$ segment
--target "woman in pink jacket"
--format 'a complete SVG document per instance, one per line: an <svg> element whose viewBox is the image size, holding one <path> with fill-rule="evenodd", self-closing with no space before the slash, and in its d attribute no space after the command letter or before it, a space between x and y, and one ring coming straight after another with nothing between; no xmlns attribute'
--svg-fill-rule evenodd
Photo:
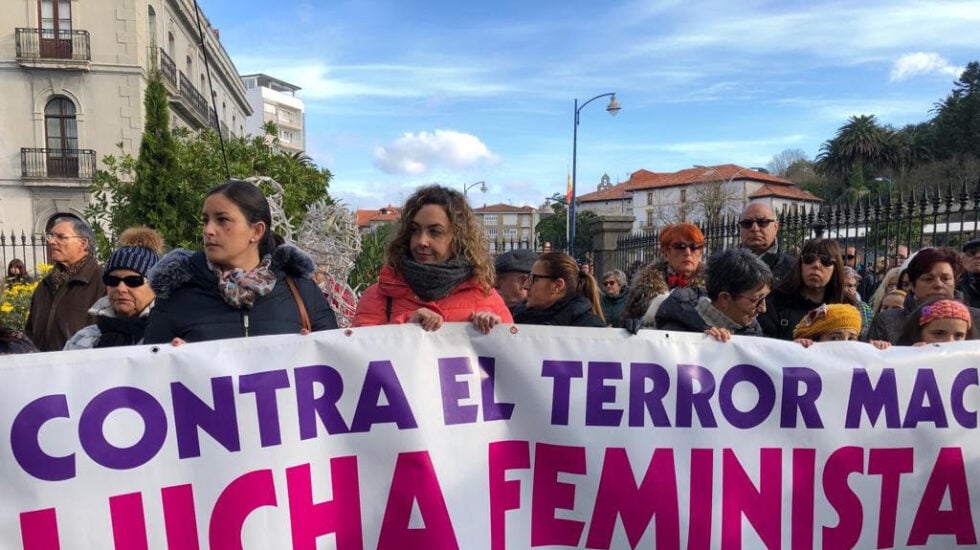
<svg viewBox="0 0 980 550"><path fill-rule="evenodd" d="M457 191L437 185L419 188L407 201L403 208L396 233L386 252L386 261L380 273L378 282L367 289L359 301L353 321L354 327L386 324L419 323L427 331L437 330L445 322L471 322L484 332L497 322L512 323L512 316L499 294L493 289L494 271L485 236L464 196Z"/></svg>

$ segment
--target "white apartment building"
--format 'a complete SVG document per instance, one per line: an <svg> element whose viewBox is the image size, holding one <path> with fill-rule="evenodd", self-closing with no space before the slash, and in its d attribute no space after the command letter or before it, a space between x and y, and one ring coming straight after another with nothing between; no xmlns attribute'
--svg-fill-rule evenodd
<svg viewBox="0 0 980 550"><path fill-rule="evenodd" d="M52 218L63 213L82 217L88 198L89 187L104 155L126 153L138 155L144 120L143 102L148 74L155 64L161 72L169 95L172 126L198 130L209 126L223 129L226 135L244 134L246 118L251 112L238 71L219 41L219 34L201 13L202 40L192 0L4 0L0 19L0 125L0 231L23 231L29 234L43 233ZM210 66L210 86L205 68L205 52Z"/></svg>
<svg viewBox="0 0 980 550"><path fill-rule="evenodd" d="M247 134L259 136L265 134L264 123L274 122L278 129L279 146L285 151L294 152L305 151L305 111L303 101L295 95L302 88L264 74L249 74L241 77L252 112L247 120L246 129Z"/></svg>

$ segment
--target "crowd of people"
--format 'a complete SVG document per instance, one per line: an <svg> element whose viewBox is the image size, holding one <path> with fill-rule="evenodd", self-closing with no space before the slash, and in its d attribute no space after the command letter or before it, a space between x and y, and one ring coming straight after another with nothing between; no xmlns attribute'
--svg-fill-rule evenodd
<svg viewBox="0 0 980 550"><path fill-rule="evenodd" d="M431 332L448 322L466 322L485 334L501 323L700 332L724 343L734 334L792 340L806 347L825 341L859 340L883 349L891 345L920 345L976 338L980 309L980 238L969 239L960 250L930 246L912 253L901 245L879 266L864 265L860 249L829 239L811 239L795 252L777 240L779 224L771 208L761 202L747 205L739 219L740 245L707 255L708 243L697 225L684 222L665 226L660 233L660 258L635 270L630 281L621 269L610 269L598 281L589 266L562 252L539 253L519 248L492 259L482 227L462 194L441 185L420 187L404 204L378 278L359 298L352 326L414 323ZM168 342L172 344L271 334L304 334L338 327L335 315L313 279L314 266L311 257L273 232L270 205L260 190L250 183L232 179L211 189L202 206L202 251L165 250L162 237L145 226L125 231L104 267L94 259L94 235L86 223L74 217L55 218L48 235L49 258L55 266L37 285L24 332L0 329L0 353L67 350ZM24 263L15 259L8 267L8 281L28 278Z"/></svg>

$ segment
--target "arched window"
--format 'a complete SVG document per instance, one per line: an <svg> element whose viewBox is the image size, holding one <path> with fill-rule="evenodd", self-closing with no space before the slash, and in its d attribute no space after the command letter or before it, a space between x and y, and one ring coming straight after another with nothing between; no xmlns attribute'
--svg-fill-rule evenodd
<svg viewBox="0 0 980 550"><path fill-rule="evenodd" d="M167 51L168 55L171 59L171 60L175 61L175 40L174 36L172 32L168 32L168 38Z"/></svg>
<svg viewBox="0 0 980 550"><path fill-rule="evenodd" d="M156 14L152 5L148 5L148 12L147 20L148 28L148 35L150 43L155 49L158 45L157 38L157 33Z"/></svg>
<svg viewBox="0 0 980 550"><path fill-rule="evenodd" d="M186 63L185 61L186 69L186 75L189 79L193 77L193 62L191 56L186 56ZM191 79L191 83L193 82Z"/></svg>
<svg viewBox="0 0 980 550"><path fill-rule="evenodd" d="M71 26L71 0L40 0L39 5L39 15L41 56L45 58L71 59L72 53Z"/></svg>
<svg viewBox="0 0 980 550"><path fill-rule="evenodd" d="M76 117L76 107L71 101L63 97L54 97L46 105L44 114L45 118L45 131L47 162L47 172L49 177L78 177L78 139Z"/></svg>

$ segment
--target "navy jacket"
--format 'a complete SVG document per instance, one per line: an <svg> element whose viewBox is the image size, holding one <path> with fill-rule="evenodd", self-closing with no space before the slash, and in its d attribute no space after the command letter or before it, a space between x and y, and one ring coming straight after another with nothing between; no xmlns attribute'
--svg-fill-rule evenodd
<svg viewBox="0 0 980 550"><path fill-rule="evenodd" d="M217 276L208 268L204 252L174 250L161 259L149 274L151 285L156 294L156 301L149 317L144 343L163 343L179 337L189 342L275 334L299 334L302 328L298 306L285 280L287 274L292 276L305 305L313 331L338 328L335 316L320 290L309 277L314 268L312 259L293 245L281 245L274 251L270 268L279 278L270 294L258 298L250 309L235 308L227 304L219 293Z"/></svg>

